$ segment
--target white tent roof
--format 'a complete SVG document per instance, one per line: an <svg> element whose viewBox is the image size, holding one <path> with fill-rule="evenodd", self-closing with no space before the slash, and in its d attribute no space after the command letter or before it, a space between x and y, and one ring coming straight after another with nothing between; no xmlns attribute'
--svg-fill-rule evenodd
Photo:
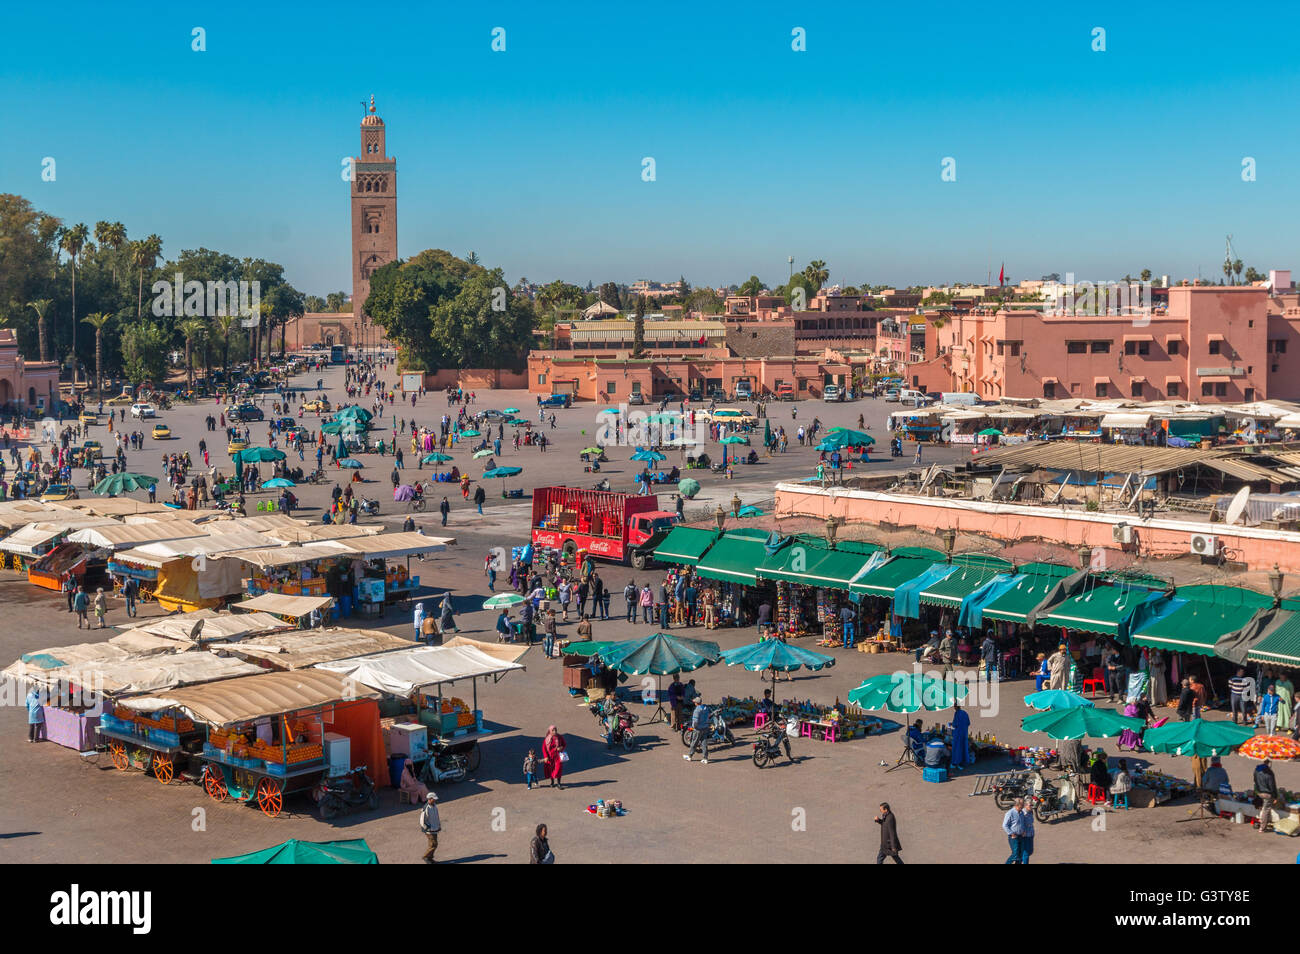
<svg viewBox="0 0 1300 954"><path fill-rule="evenodd" d="M238 659L225 657L203 650L194 650L185 652L144 656L130 656L114 661L92 662L50 670L44 675L48 683L75 684L82 687L116 695L127 693L149 692L258 673L262 671L258 665Z"/></svg>
<svg viewBox="0 0 1300 954"><path fill-rule="evenodd" d="M0 549L8 552L29 555L33 554L36 548L46 544L69 531L88 526L115 525L115 521L105 518L89 517L67 523L61 519L58 523L48 522L29 523L0 541Z"/></svg>
<svg viewBox="0 0 1300 954"><path fill-rule="evenodd" d="M115 523L108 525L82 528L69 535L68 539L73 542L89 544L94 546L116 548L204 535L205 531L190 521L184 520L167 520L129 524Z"/></svg>
<svg viewBox="0 0 1300 954"><path fill-rule="evenodd" d="M413 532L396 532L379 534L373 537L355 538L336 542L347 549L363 555L369 559L396 557L440 552L453 543L455 538L428 536Z"/></svg>
<svg viewBox="0 0 1300 954"><path fill-rule="evenodd" d="M237 559L261 568L292 565L313 560L356 555L356 551L351 550L340 541L321 541L300 545L251 548L217 554L216 559Z"/></svg>
<svg viewBox="0 0 1300 954"><path fill-rule="evenodd" d="M202 625L197 634L197 638L204 641L218 640L227 641L290 628L284 621L265 613L220 613L209 608L188 613L176 614L147 622L128 631L122 635L141 633L173 639L190 639L196 624L201 621Z"/></svg>
<svg viewBox="0 0 1300 954"><path fill-rule="evenodd" d="M1145 428L1149 426L1152 414L1145 412L1110 412L1101 418L1100 425L1103 429L1108 428Z"/></svg>
<svg viewBox="0 0 1300 954"><path fill-rule="evenodd" d="M278 544L260 532L239 528L235 525L219 524L209 528L213 531L208 535L149 544L118 552L116 560L147 566L159 567L173 560L204 554L208 555L244 549L274 547Z"/></svg>
<svg viewBox="0 0 1300 954"><path fill-rule="evenodd" d="M423 648L387 653L381 656L362 657L322 663L316 668L329 670L372 689L398 696L410 696L422 688L463 679L469 679L524 669L519 663L496 659L474 647L461 645Z"/></svg>
<svg viewBox="0 0 1300 954"><path fill-rule="evenodd" d="M252 599L232 604L232 609L238 611L260 612L285 616L304 617L317 609L323 610L333 604L333 598L328 596L295 596L272 593L267 593Z"/></svg>

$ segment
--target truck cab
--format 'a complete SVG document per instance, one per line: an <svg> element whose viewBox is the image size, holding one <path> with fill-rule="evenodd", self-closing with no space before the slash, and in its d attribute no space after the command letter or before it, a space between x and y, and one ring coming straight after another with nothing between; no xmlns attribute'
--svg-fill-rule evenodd
<svg viewBox="0 0 1300 954"><path fill-rule="evenodd" d="M535 547L549 547L561 551L567 559L574 559L581 552L588 558L628 564L639 570L649 565L654 550L678 520L676 513L658 509L657 496L585 490L568 487L535 488L533 498L532 542Z"/></svg>

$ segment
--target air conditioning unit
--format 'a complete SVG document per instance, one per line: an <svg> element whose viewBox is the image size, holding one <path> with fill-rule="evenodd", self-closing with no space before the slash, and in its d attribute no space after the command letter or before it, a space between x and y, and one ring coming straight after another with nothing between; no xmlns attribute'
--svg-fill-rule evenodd
<svg viewBox="0 0 1300 954"><path fill-rule="evenodd" d="M1112 536L1114 541L1123 544L1132 544L1135 540L1135 532L1133 527L1127 524L1122 523L1112 526Z"/></svg>
<svg viewBox="0 0 1300 954"><path fill-rule="evenodd" d="M1216 556L1219 549L1219 540L1217 536L1208 534L1192 534L1190 538L1190 553L1202 556Z"/></svg>

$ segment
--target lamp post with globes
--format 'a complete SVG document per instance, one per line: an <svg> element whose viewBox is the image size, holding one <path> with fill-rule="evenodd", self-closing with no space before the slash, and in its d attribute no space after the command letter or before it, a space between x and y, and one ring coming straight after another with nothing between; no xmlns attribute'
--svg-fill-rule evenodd
<svg viewBox="0 0 1300 954"><path fill-rule="evenodd" d="M1280 570L1279 566L1276 562L1268 576L1269 583L1273 599L1273 607L1276 608L1280 606L1284 575Z"/></svg>
<svg viewBox="0 0 1300 954"><path fill-rule="evenodd" d="M724 529L727 514L720 504L719 504L714 514L715 521L718 532L721 533Z"/></svg>

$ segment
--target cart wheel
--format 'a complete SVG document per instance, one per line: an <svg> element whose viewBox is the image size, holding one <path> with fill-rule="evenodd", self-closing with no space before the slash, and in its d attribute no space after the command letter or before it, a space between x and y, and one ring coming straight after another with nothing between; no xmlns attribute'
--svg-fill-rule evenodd
<svg viewBox="0 0 1300 954"><path fill-rule="evenodd" d="M481 749L476 741L466 754L466 767L469 772L476 772L481 763Z"/></svg>
<svg viewBox="0 0 1300 954"><path fill-rule="evenodd" d="M222 770L213 764L207 764L204 769L204 777L203 786L208 795L215 801L224 801L228 795L228 791Z"/></svg>
<svg viewBox="0 0 1300 954"><path fill-rule="evenodd" d="M129 765L129 759L125 744L115 741L110 743L109 750L112 763L117 770L126 771Z"/></svg>
<svg viewBox="0 0 1300 954"><path fill-rule="evenodd" d="M258 780L256 791L258 804L262 811L269 817L275 818L281 813L283 805L282 782L268 777L264 777Z"/></svg>
<svg viewBox="0 0 1300 954"><path fill-rule="evenodd" d="M165 785L171 782L174 776L174 765L172 756L160 753L156 753L153 758L152 762L152 766L155 777L163 784Z"/></svg>

